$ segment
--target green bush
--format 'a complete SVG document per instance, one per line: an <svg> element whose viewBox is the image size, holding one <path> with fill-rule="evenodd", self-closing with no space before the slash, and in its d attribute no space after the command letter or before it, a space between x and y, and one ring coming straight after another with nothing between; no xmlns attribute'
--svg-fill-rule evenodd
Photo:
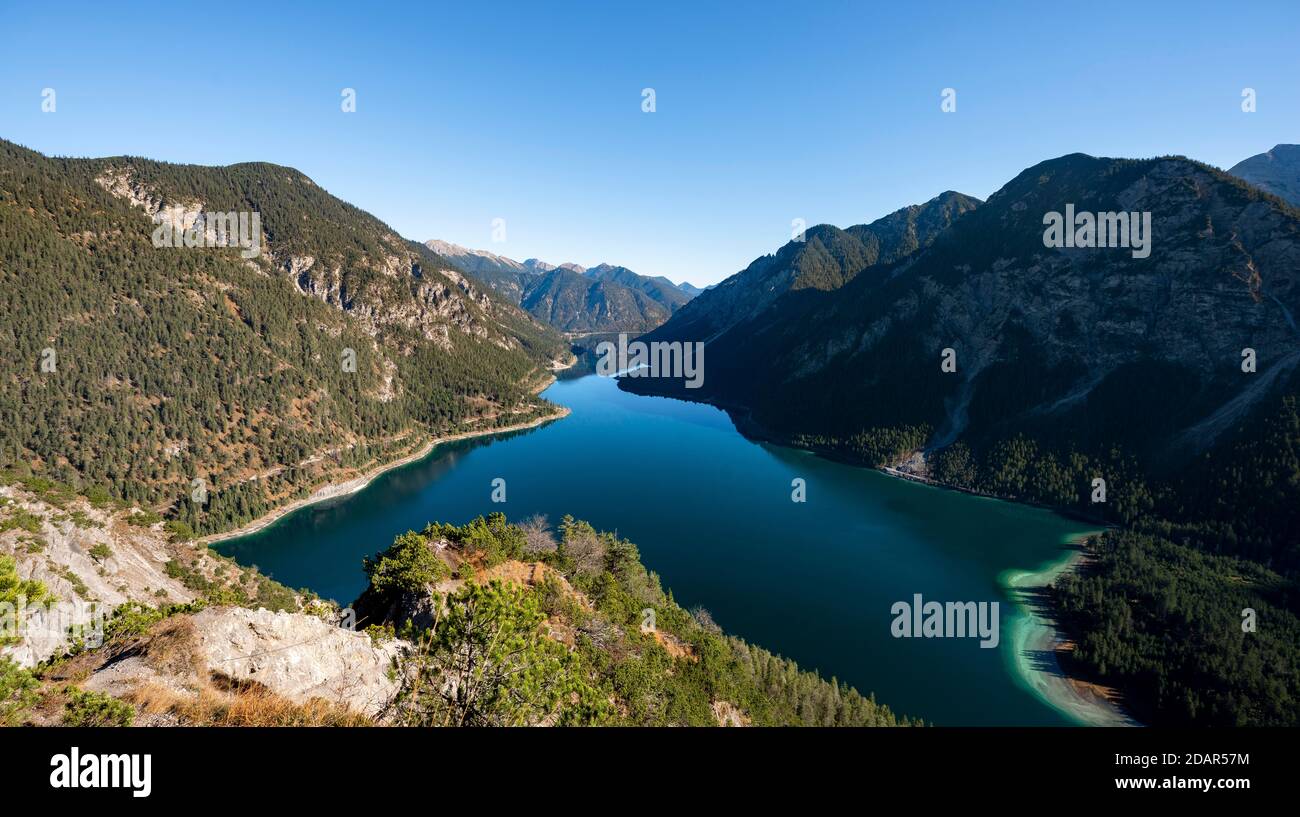
<svg viewBox="0 0 1300 817"><path fill-rule="evenodd" d="M413 531L409 531L396 539L393 545L374 559L364 559L364 568L372 589L383 597L394 593L418 590L448 577L449 569L433 550L429 538Z"/></svg>
<svg viewBox="0 0 1300 817"><path fill-rule="evenodd" d="M185 522L178 520L169 520L164 525L164 530L170 534L171 541L176 542L187 542L193 540L196 535L191 526Z"/></svg>
<svg viewBox="0 0 1300 817"><path fill-rule="evenodd" d="M21 725L25 720L29 709L36 704L40 697L39 690L40 685L34 674L20 666L7 657L0 655L0 727L5 727Z"/></svg>
<svg viewBox="0 0 1300 817"><path fill-rule="evenodd" d="M38 604L48 599L50 595L44 584L36 580L27 580L19 578L15 559L10 556L0 556L0 602L16 606L21 602L27 604ZM0 646L17 642L17 636L7 636L0 631Z"/></svg>
<svg viewBox="0 0 1300 817"><path fill-rule="evenodd" d="M126 518L127 522L132 525L142 527L148 527L162 521L162 517L156 513L147 510L143 511L135 511Z"/></svg>
<svg viewBox="0 0 1300 817"><path fill-rule="evenodd" d="M434 523L426 527L424 534L431 539L446 539L458 545L469 555L481 557L486 566L491 567L510 559L518 559L523 555L526 539L524 532L517 526L509 524L503 513L496 512L485 517L481 515L463 526Z"/></svg>
<svg viewBox="0 0 1300 817"><path fill-rule="evenodd" d="M102 693L85 691L69 687L64 690L68 696L62 720L63 724L69 726L110 727L116 726L121 727L129 726L134 722L135 710L129 704Z"/></svg>

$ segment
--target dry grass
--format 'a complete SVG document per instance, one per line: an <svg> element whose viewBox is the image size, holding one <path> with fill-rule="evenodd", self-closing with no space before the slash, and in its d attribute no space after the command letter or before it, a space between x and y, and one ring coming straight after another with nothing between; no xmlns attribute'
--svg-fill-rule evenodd
<svg viewBox="0 0 1300 817"><path fill-rule="evenodd" d="M290 726L328 726L343 727L376 725L373 720L339 705L319 699L300 704L275 694L262 685L251 681L239 681L214 672L212 681L196 693L181 693L156 683L142 684L125 697L145 715L176 717L183 726L244 726L267 727Z"/></svg>
<svg viewBox="0 0 1300 817"><path fill-rule="evenodd" d="M163 674L179 676L197 676L203 672L203 663L197 647L194 624L190 616L172 616L155 626L148 641L142 647L144 659L149 665Z"/></svg>

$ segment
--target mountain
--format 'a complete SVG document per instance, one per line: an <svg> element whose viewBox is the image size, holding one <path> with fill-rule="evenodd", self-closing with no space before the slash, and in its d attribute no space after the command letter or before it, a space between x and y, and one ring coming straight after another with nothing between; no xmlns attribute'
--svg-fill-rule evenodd
<svg viewBox="0 0 1300 817"><path fill-rule="evenodd" d="M670 308L643 291L562 268L558 268L528 281L521 304L531 315L562 331L580 333L621 331L632 333L644 332L663 323L670 316Z"/></svg>
<svg viewBox="0 0 1300 817"><path fill-rule="evenodd" d="M665 278L642 276L624 267L602 264L588 269L572 262L555 265L534 258L521 262L485 251L469 249L445 241L431 240L425 243L428 248L523 308L539 320L565 332L644 332L661 324L677 309L694 295Z"/></svg>
<svg viewBox="0 0 1300 817"><path fill-rule="evenodd" d="M440 256L452 262L460 269L507 298L511 303L518 303L522 295L522 281L531 274L538 271L548 271L553 268L549 264L539 270L538 266L541 262L520 262L482 250L474 250L438 240L426 241L426 246Z"/></svg>
<svg viewBox="0 0 1300 817"><path fill-rule="evenodd" d="M1269 151L1246 159L1231 168L1228 172L1296 206L1300 206L1300 145L1279 144Z"/></svg>
<svg viewBox="0 0 1300 817"><path fill-rule="evenodd" d="M705 385L693 395L671 380L628 379L622 385L635 391L664 391L744 409L746 421L777 436L815 438L828 443L910 429L908 447L938 450L959 439L979 450L1019 433L1061 447L1093 452L1119 446L1153 469L1173 467L1224 438L1292 382L1300 355L1295 315L1300 312L1300 213L1219 170L1179 157L1139 160L1100 159L1076 153L1030 167L980 205L916 241L882 242L879 254L863 253L854 229L813 228L804 246L789 244L691 302L646 340L699 340L707 342ZM1080 212L1149 211L1154 231L1149 258L1127 248L1049 248L1044 245L1044 214L1064 211L1068 203ZM949 375L939 369L943 349L954 349L958 369ZM1241 372L1245 348L1256 350L1258 374ZM882 230L869 224L872 235L908 235L908 230ZM881 221L905 222L897 212Z"/></svg>
<svg viewBox="0 0 1300 817"><path fill-rule="evenodd" d="M692 296L665 277L660 276L654 277L642 276L626 268L602 263L585 271L584 275L598 281L615 283L633 290L643 293L673 312L690 300Z"/></svg>
<svg viewBox="0 0 1300 817"><path fill-rule="evenodd" d="M9 353L0 382L0 463L13 462L78 486L96 487L209 532L248 520L333 478L346 477L418 450L435 434L506 425L554 411L532 396L532 388L567 350L562 338L504 299L494 296L423 245L403 239L375 217L327 193L299 171L262 162L216 167L168 164L134 157L57 160L0 140L0 316ZM190 232L198 246L171 246L166 228L194 226L200 212L244 212L250 247L211 246L217 235L213 222ZM192 501L198 485L207 492L204 502Z"/></svg>
<svg viewBox="0 0 1300 817"><path fill-rule="evenodd" d="M856 225L845 230L829 225L818 225L806 230L802 241L790 241L776 253L757 259L744 270L707 290L685 306L651 339L714 341L740 323L753 319L778 304L793 304L804 290L825 291L840 288L865 269L887 264L929 244L951 221L980 204L978 200L950 190L926 203L904 208L866 225Z"/></svg>

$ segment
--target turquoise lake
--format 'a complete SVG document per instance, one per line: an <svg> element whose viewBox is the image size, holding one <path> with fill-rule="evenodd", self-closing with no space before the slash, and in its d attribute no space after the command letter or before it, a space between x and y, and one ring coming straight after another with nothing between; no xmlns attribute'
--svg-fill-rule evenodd
<svg viewBox="0 0 1300 817"><path fill-rule="evenodd" d="M304 587L347 605L363 590L362 558L387 547L396 535L436 521L463 523L480 514L503 510L512 520L543 512L556 524L566 512L638 544L643 560L684 607L704 606L724 629L869 693L896 711L941 725L1060 725L1072 722L1026 689L1011 667L1011 627L1020 614L997 581L1009 569L1032 570L1062 557L1064 542L1088 526L1039 509L924 486L742 437L724 412L710 406L622 392L611 379L588 376L556 382L543 396L572 410L571 416L531 430L444 444L423 460L383 474L357 494L300 509L258 533L222 542L215 548L293 587ZM893 638L891 605L912 599L916 592L927 601L1000 601L1001 644L995 649L981 649L977 638ZM506 479L507 502L491 502L492 480ZM793 479L806 480L806 503L791 501Z"/></svg>

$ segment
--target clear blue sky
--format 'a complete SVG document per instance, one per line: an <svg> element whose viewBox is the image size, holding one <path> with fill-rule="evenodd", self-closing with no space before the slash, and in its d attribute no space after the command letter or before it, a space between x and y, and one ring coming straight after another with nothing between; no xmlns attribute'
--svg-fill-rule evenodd
<svg viewBox="0 0 1300 817"><path fill-rule="evenodd" d="M0 0L0 136L48 154L90 156L125 154L212 165L260 159L297 167L333 193L379 216L409 239L441 238L519 258L618 264L699 284L715 283L788 240L792 218L848 226L954 189L984 198L1028 165L1068 152L1132 157L1180 153L1224 167L1283 142L1300 142L1300 2L1042 3L560 3L303 3L89 4L59 8ZM1242 88L1257 89L1258 112L1241 112ZM357 113L339 111L344 87L357 91ZM957 112L940 112L944 87L957 89ZM57 91L57 113L41 113L41 90ZM506 243L492 243L492 219L506 219ZM656 113L640 110L645 86L656 89Z"/></svg>

